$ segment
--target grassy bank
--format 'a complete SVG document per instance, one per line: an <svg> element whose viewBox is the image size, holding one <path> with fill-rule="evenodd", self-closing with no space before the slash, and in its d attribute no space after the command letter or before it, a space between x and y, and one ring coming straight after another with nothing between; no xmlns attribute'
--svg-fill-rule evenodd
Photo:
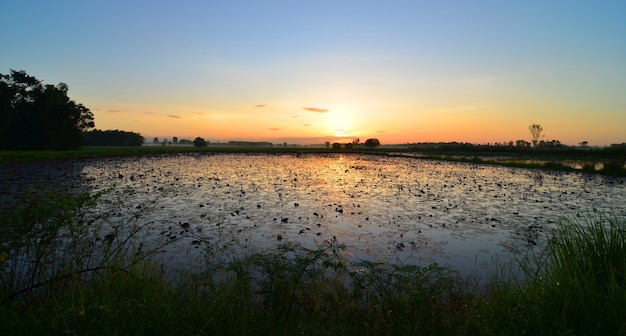
<svg viewBox="0 0 626 336"><path fill-rule="evenodd" d="M94 196L69 196L65 193L43 194L30 190L14 206L4 209L0 222L0 335L47 334L104 334L327 335L389 335L406 334L449 335L584 334L615 335L626 334L626 271L625 223L623 219L600 215L564 222L549 243L544 256L520 263L527 272L524 282L507 282L494 279L485 288L478 288L473 281L441 266L392 265L369 262L351 262L341 257L342 245L330 241L311 249L285 243L275 250L253 252L229 259L210 258L193 273L166 273L152 257L162 246L142 247L133 237L139 236L146 224L128 223L110 239L105 235L110 231L98 226L98 221L106 221L106 214L83 216L92 211Z"/></svg>

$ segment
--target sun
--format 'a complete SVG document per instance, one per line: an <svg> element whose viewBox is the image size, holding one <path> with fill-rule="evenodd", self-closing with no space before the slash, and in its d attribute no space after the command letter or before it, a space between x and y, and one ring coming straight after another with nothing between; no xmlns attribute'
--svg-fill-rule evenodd
<svg viewBox="0 0 626 336"><path fill-rule="evenodd" d="M346 132L343 130L336 130L334 134L334 137L341 138L347 137L348 136L347 132Z"/></svg>
<svg viewBox="0 0 626 336"><path fill-rule="evenodd" d="M335 113L328 115L329 119L328 121L330 132L328 132L332 134L337 138L344 138L349 136L351 132L351 116L347 113L343 111L336 111Z"/></svg>

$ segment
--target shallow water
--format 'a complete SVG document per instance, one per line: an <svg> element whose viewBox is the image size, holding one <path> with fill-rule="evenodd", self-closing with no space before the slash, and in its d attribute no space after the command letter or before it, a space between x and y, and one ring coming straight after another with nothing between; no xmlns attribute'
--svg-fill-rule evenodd
<svg viewBox="0 0 626 336"><path fill-rule="evenodd" d="M237 250L245 252L271 247L284 242L296 242L309 247L328 241L346 244L346 258L424 264L435 262L469 272L497 260L509 260L513 250L538 248L563 218L574 218L593 211L626 216L626 179L576 173L553 172L463 163L443 162L409 158L336 154L316 155L185 154L164 156L85 160L56 163L0 166L5 179L0 187L0 196L14 194L21 184L52 183L86 187L95 192L109 190L103 196L97 211L110 212L109 225L146 224L141 239L173 241L160 251L158 258L169 267L192 269L208 246L216 251Z"/></svg>

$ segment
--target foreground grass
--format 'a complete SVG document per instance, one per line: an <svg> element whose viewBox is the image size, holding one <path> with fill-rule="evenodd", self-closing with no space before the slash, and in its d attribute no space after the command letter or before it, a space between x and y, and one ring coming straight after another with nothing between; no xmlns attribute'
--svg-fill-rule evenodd
<svg viewBox="0 0 626 336"><path fill-rule="evenodd" d="M316 335L388 335L411 334L438 335L571 335L626 335L626 257L625 220L601 215L565 222L549 241L546 257L520 263L527 271L524 282L505 282L495 279L484 289L450 270L435 264L426 267L363 262L350 264L341 257L342 246L331 241L312 249L284 243L275 250L261 251L228 260L207 262L201 270L193 273L167 274L146 255L114 253L125 249L92 240L90 224L79 225L80 209L88 209L93 200L87 196L41 195L31 192L10 214L1 216L0 275L0 335L53 334L109 334Z"/></svg>

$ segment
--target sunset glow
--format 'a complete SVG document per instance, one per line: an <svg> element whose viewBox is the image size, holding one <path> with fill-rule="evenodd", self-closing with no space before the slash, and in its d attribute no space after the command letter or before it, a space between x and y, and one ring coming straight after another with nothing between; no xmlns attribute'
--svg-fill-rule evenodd
<svg viewBox="0 0 626 336"><path fill-rule="evenodd" d="M546 140L555 139L572 146L587 140L591 146L626 142L626 19L626 2L586 2L554 1L506 2L326 1L305 3L274 1L196 1L166 4L143 1L72 2L12 2L3 5L4 18L0 24L0 73L7 74L10 69L23 70L49 84L68 83L70 97L93 111L97 128L139 132L149 141L152 137L190 139L200 136L210 141L249 140L307 144L377 138L384 144L447 141L490 143L529 139L528 124L542 124Z"/></svg>

